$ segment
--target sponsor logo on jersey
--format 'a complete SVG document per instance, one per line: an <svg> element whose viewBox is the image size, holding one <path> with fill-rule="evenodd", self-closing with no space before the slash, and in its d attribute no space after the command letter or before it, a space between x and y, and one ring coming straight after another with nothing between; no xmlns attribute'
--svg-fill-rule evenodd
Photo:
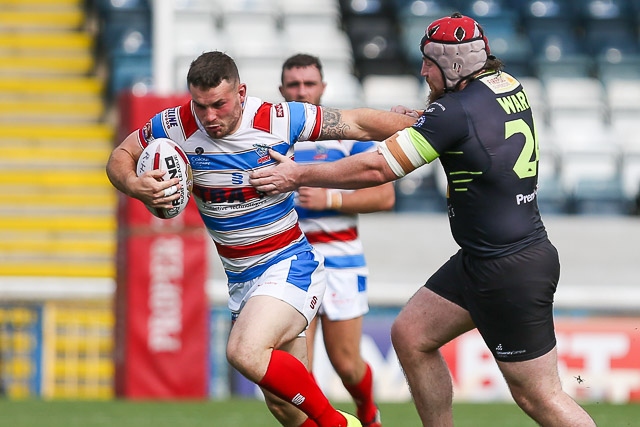
<svg viewBox="0 0 640 427"><path fill-rule="evenodd" d="M513 77L503 72L504 73L493 74L479 79L496 94L506 93L516 89L519 84Z"/></svg>
<svg viewBox="0 0 640 427"><path fill-rule="evenodd" d="M239 203L241 204L253 199L260 199L264 198L264 195L258 192L252 187L224 188L211 188L199 186L193 186L193 194L200 198L203 202L218 203Z"/></svg>
<svg viewBox="0 0 640 427"><path fill-rule="evenodd" d="M170 109L166 111L165 122L165 128L168 129L172 127L178 126L177 111L177 109Z"/></svg>
<svg viewBox="0 0 640 427"><path fill-rule="evenodd" d="M270 147L264 144L253 144L256 149L256 151L258 155L258 164L268 163L267 162L271 159L268 153L268 151Z"/></svg>
<svg viewBox="0 0 640 427"><path fill-rule="evenodd" d="M276 117L284 117L284 107L281 105L283 104L276 104L275 107Z"/></svg>
<svg viewBox="0 0 640 427"><path fill-rule="evenodd" d="M439 107L442 111L446 111L446 110L445 106L438 102L431 102L427 107L426 112L429 113L435 111L435 107Z"/></svg>
<svg viewBox="0 0 640 427"><path fill-rule="evenodd" d="M517 194L516 197L516 204L519 205L529 203L535 200L537 193L537 189L535 189L532 193L525 195L521 194Z"/></svg>
<svg viewBox="0 0 640 427"><path fill-rule="evenodd" d="M328 150L325 146L318 144L316 146L316 152L313 157L313 160L318 161L322 161L327 159L328 157Z"/></svg>
<svg viewBox="0 0 640 427"><path fill-rule="evenodd" d="M152 139L152 125L151 121L150 121L146 123L142 129L142 136L147 142L151 137Z"/></svg>
<svg viewBox="0 0 640 427"><path fill-rule="evenodd" d="M189 161L193 169L202 170L212 170L216 168L214 161L208 157L203 155L189 155Z"/></svg>

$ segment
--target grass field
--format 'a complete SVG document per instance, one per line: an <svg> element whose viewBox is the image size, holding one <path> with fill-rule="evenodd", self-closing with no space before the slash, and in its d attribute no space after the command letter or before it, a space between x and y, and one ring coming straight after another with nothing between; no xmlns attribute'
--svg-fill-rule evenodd
<svg viewBox="0 0 640 427"><path fill-rule="evenodd" d="M143 402L117 401L96 402L56 401L52 402L38 401L13 401L1 400L0 405L0 427L206 427L279 427L262 402L257 400L242 400L187 402ZM456 404L454 408L455 426L460 427L533 427L537 425L526 417L517 406L509 404ZM585 406L600 427L617 427L640 426L640 405L589 404ZM412 403L381 404L384 427L419 427L420 423ZM352 411L353 406L347 403L335 405L341 409Z"/></svg>

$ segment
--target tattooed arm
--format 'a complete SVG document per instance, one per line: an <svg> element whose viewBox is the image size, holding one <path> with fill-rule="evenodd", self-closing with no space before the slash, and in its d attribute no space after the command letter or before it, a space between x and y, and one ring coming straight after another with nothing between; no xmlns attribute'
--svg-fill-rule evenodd
<svg viewBox="0 0 640 427"><path fill-rule="evenodd" d="M407 128L414 124L416 119L405 115L389 111L385 111L366 108L361 108L349 110L343 110L328 108L323 108L323 120L321 132L319 140L347 139L362 140L383 140L400 130Z"/></svg>
<svg viewBox="0 0 640 427"><path fill-rule="evenodd" d="M269 155L278 162L278 166L259 169L251 173L249 182L260 192L271 195L294 190L302 186L332 188L354 189L377 186L397 179L400 175L396 174L385 158L381 150L356 154L336 161L310 165L300 165L287 157L270 149ZM364 140L384 140L391 137L383 146L388 142L394 146L398 146L395 133L413 125L416 119L403 114L365 108L346 110L323 108L323 121L319 140L347 139ZM400 155L403 150L396 150Z"/></svg>

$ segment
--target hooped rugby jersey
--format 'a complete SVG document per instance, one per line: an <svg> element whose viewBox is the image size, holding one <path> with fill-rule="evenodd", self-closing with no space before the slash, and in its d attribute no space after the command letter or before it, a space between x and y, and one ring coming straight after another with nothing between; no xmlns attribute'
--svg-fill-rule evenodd
<svg viewBox="0 0 640 427"><path fill-rule="evenodd" d="M156 138L168 138L176 142L187 153L193 172L193 195L204 223L215 244L230 283L245 282L260 276L269 266L302 251L310 250L311 246L299 226L292 192L271 196L257 192L249 183L249 172L274 164L263 144L283 154L293 157L293 145L296 141L315 138L319 135L322 119L321 107L295 102L271 104L254 97L246 97L240 127L235 133L219 139L210 138L192 111L191 101L179 106L167 109L155 115L139 132L139 138L143 147Z"/></svg>
<svg viewBox="0 0 640 427"><path fill-rule="evenodd" d="M296 205L301 227L310 243L325 257L325 268L349 268L355 273L363 276L368 274L364 254L364 249L358 234L358 214L345 214L335 210L327 210L319 211L306 209ZM311 163L332 162L358 153L376 151L378 143L373 141L335 140L328 141L300 141L295 146L295 161L299 163ZM340 190L346 192L350 190Z"/></svg>

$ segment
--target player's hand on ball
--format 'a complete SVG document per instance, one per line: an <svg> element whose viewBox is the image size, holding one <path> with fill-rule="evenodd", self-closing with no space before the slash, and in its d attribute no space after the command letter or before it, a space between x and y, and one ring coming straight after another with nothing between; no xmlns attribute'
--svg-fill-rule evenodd
<svg viewBox="0 0 640 427"><path fill-rule="evenodd" d="M172 140L165 138L158 138L151 141L142 152L137 162L136 170L141 190L139 198L153 215L163 219L167 219L175 217L185 209L190 198L193 182L192 170L187 156L183 149Z"/></svg>
<svg viewBox="0 0 640 427"><path fill-rule="evenodd" d="M137 185L132 188L136 188L134 197L138 198L146 205L158 208L163 208L167 209L172 207L172 202L180 197L178 190L181 188L179 178L173 178L164 182L162 178L165 172L161 170L150 170L137 178Z"/></svg>

